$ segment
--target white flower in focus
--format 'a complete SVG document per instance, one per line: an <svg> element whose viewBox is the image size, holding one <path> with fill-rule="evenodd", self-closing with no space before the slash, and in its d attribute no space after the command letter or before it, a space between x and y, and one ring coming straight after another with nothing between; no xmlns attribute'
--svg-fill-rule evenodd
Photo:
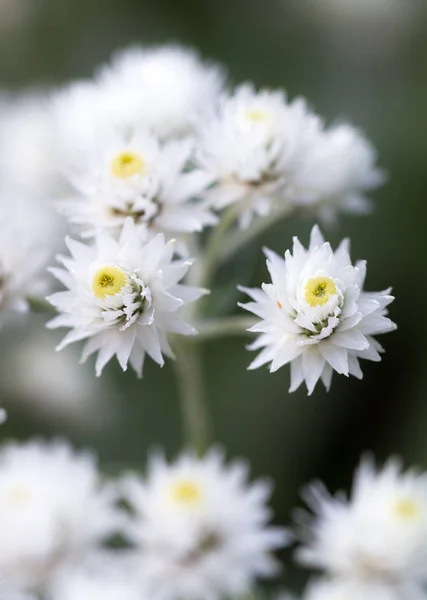
<svg viewBox="0 0 427 600"><path fill-rule="evenodd" d="M217 210L236 203L240 226L247 227L254 215L265 216L274 209L280 211L289 206L288 192L291 188L293 175L300 165L322 126L321 121L308 111L306 104L301 98L288 104L284 92L254 91L250 85L241 85L232 96L222 98L219 115L205 124L201 122L200 145L198 159L200 164L217 183L206 196Z"/></svg>
<svg viewBox="0 0 427 600"><path fill-rule="evenodd" d="M272 284L263 284L261 289L240 288L254 300L241 306L263 319L249 330L261 334L248 349L264 348L248 368L254 369L271 362L270 372L274 372L287 363L291 365L291 382L290 391L294 391L305 381L310 395L320 378L329 390L333 371L362 378L359 359L379 361L382 348L372 336L394 330L396 326L386 315L386 308L393 300L389 290L369 293L362 291L366 274L366 262L358 261L354 267L350 261L348 240L344 240L334 253L329 243L325 241L316 225L312 230L309 248L305 249L295 236L292 255L288 249L283 259L270 250L266 250L268 269L272 280Z"/></svg>
<svg viewBox="0 0 427 600"><path fill-rule="evenodd" d="M28 298L40 296L47 292L45 272L46 254L45 250L24 235L21 226L15 223L15 218L7 211L0 210L0 325L6 321L6 317L12 313L22 314L28 312L29 308Z"/></svg>
<svg viewBox="0 0 427 600"><path fill-rule="evenodd" d="M427 473L420 474L414 471L401 472L401 463L393 458L377 473L371 460L363 460L355 476L352 493L349 500L341 493L332 498L320 483L309 486L303 496L314 513L314 517L302 511L299 518L303 543L298 552L298 558L303 564L326 571L333 576L356 578L365 581L379 581L416 584L425 582L427 577L425 566L427 558Z"/></svg>
<svg viewBox="0 0 427 600"><path fill-rule="evenodd" d="M80 167L70 171L69 178L81 196L60 202L60 207L72 221L81 225L91 234L104 227L118 234L129 216L148 233L158 232L181 233L200 231L206 226L216 224L217 218L198 201L208 183L206 175L199 170L189 170L188 166L194 146L190 140L173 141L160 145L157 139L143 130L139 130L128 139L118 136L103 142L98 140L96 146L87 148Z"/></svg>
<svg viewBox="0 0 427 600"><path fill-rule="evenodd" d="M406 600L425 600L427 596L421 589L411 585L402 587L394 585L390 583L372 582L368 583L357 579L322 579L309 583L302 597L305 600Z"/></svg>
<svg viewBox="0 0 427 600"><path fill-rule="evenodd" d="M181 318L179 308L198 298L207 291L180 284L191 264L188 260L172 261L174 249L172 242L166 243L161 233L146 244L141 241L138 229L130 218L123 228L119 242L103 231L96 236L94 246L90 246L68 239L67 244L73 258L60 258L66 269L52 269L53 274L66 286L68 290L51 295L48 299L61 314L48 323L49 328L66 327L72 328L57 348L61 349L73 342L86 339L82 357L83 362L93 353L97 353L96 372L98 377L107 362L115 355L125 371L129 360L138 375L142 374L143 364L146 353L158 364L164 365L163 354L173 357L167 338L167 332L192 335L197 332Z"/></svg>
<svg viewBox="0 0 427 600"><path fill-rule="evenodd" d="M131 477L124 482L124 491L135 515L128 528L128 537L136 545L135 568L141 570L149 592L171 599L208 600L237 595L248 590L257 577L268 577L276 573L277 565L271 553L288 542L288 534L284 530L267 526L270 515L266 502L270 494L269 486L263 482L247 485L247 466L241 462L225 468L222 456L217 452L211 452L202 460L186 453L173 465L167 465L161 457L155 457L150 463L146 481Z"/></svg>
<svg viewBox="0 0 427 600"><path fill-rule="evenodd" d="M328 222L334 222L338 212L365 214L370 211L371 205L366 196L369 192L375 189L385 181L385 173L377 168L375 163L377 158L375 150L368 140L356 129L346 124L341 124L319 133L316 140L308 150L304 160L295 175L293 182L292 198L296 206L304 206L317 212L321 220Z"/></svg>
<svg viewBox="0 0 427 600"><path fill-rule="evenodd" d="M26 444L12 444L4 446L0 452L0 525L3 533L0 545L0 576L5 583L28 589L44 585L58 566L77 560L82 560L85 555L97 549L103 540L117 529L119 518L113 508L110 494L102 487L93 456L86 454L75 454L67 444L58 442L49 444L34 441Z"/></svg>
<svg viewBox="0 0 427 600"><path fill-rule="evenodd" d="M143 125L151 129L162 138L181 137L192 133L198 120L206 118L215 108L224 83L224 72L216 65L202 62L195 51L177 46L165 46L149 48L134 48L117 54L110 65L101 69L98 79L107 109L111 119L121 131L133 131L134 126Z"/></svg>

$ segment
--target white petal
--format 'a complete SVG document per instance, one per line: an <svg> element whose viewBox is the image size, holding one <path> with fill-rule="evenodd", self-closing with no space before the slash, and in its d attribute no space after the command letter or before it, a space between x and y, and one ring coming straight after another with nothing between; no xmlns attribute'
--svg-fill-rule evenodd
<svg viewBox="0 0 427 600"><path fill-rule="evenodd" d="M341 374L348 376L348 365L347 350L343 348L326 341L322 341L318 346L319 351L325 359L331 366L335 371Z"/></svg>

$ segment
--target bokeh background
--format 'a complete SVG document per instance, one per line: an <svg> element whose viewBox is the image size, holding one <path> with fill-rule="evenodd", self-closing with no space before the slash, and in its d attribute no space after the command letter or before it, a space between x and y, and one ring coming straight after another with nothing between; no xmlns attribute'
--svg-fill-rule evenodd
<svg viewBox="0 0 427 600"><path fill-rule="evenodd" d="M363 363L364 381L335 376L329 395L319 386L311 398L302 391L288 395L289 371L286 367L271 376L266 369L246 372L250 358L243 336L201 344L215 440L222 444L231 456L248 457L255 475L267 475L275 481L274 505L277 523L288 523L302 484L313 478L322 478L331 489L347 488L360 454L371 450L381 461L391 454L400 454L407 463L427 468L427 276L426 196L427 172L427 13L425 0L262 0L0 0L0 86L4 89L44 88L91 75L95 67L108 59L114 50L136 43L149 44L177 42L194 47L205 57L225 64L232 83L252 79L257 86L284 87L291 97L302 94L330 122L342 118L365 130L379 151L380 163L389 173L389 181L375 196L375 209L371 217L343 218L335 228L325 233L335 245L345 235L352 239L352 257L368 259L368 289L379 290L392 285L396 298L390 312L400 329L382 339L387 351L381 364ZM0 332L0 403L9 409L9 421L1 428L1 437L25 439L33 435L68 436L75 445L94 447L107 471L124 465L143 467L148 447L163 446L171 457L183 446L177 394L171 364L161 369L148 361L142 382L131 372L122 374L117 364L110 362L101 379L94 378L93 364L78 366L78 348L68 348L58 355L53 350L59 335L44 329L45 314L38 314L18 327L7 327ZM218 284L227 283L233 303L235 282L258 286L267 276L261 245L267 245L282 254L296 234L306 243L313 222L299 217L278 224L240 254L218 277ZM283 580L291 586L300 576L296 569L288 567Z"/></svg>

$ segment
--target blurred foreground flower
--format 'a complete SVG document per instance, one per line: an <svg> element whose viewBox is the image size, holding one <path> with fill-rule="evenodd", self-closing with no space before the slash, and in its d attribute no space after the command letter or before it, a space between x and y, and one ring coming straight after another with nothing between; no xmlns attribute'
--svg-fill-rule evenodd
<svg viewBox="0 0 427 600"><path fill-rule="evenodd" d="M172 261L173 243L166 243L161 233L145 245L141 240L138 230L133 221L129 218L124 226L119 241L102 232L97 236L93 247L68 239L67 244L73 258L60 257L65 269L52 268L52 272L69 290L52 294L48 300L62 313L47 324L49 328L64 327L73 328L56 349L60 350L70 343L89 338L83 350L82 361L97 351L96 370L98 377L107 362L115 355L125 371L129 360L138 375L142 374L143 364L146 352L159 365L164 365L163 354L174 357L167 339L168 332L190 335L197 334L196 330L185 322L177 312L183 305L200 297L206 290L179 284L191 265L190 261Z"/></svg>
<svg viewBox="0 0 427 600"><path fill-rule="evenodd" d="M362 291L367 270L365 261L358 261L354 267L350 261L348 240L344 240L334 253L329 243L325 242L317 226L312 229L308 251L304 248L295 236L292 256L288 249L283 259L270 250L266 250L267 264L272 280L272 284L263 284L262 289L240 288L255 301L240 305L263 319L249 330L261 334L248 348L255 349L264 348L248 368L255 369L271 361L271 373L291 362L291 382L290 391L294 391L305 381L310 395L320 378L328 390L330 386L333 371L362 378L362 372L359 365L359 358L378 361L383 347L371 336L393 330L397 327L386 315L386 307L393 300L389 289L382 292L370 293Z"/></svg>
<svg viewBox="0 0 427 600"><path fill-rule="evenodd" d="M109 494L101 485L94 458L88 454L75 454L66 443L60 442L49 444L34 441L23 445L13 444L4 446L0 452L0 521L3 534L0 546L0 574L5 584L12 584L24 589L32 589L44 586L58 568L69 562L79 561L99 547L103 539L117 530L119 519Z"/></svg>
<svg viewBox="0 0 427 600"><path fill-rule="evenodd" d="M356 473L350 500L346 500L343 493L331 498L321 483L314 483L305 490L304 497L316 516L300 511L298 515L303 542L296 557L305 565L324 570L330 575L357 579L363 582L383 582L401 586L427 583L427 474L413 471L402 472L399 460L392 459L377 473L371 460L364 460Z"/></svg>
<svg viewBox="0 0 427 600"><path fill-rule="evenodd" d="M143 575L149 592L173 600L218 599L248 592L256 577L269 577L277 573L278 565L270 553L288 543L289 535L285 530L267 526L270 512L266 505L271 486L264 482L247 485L247 466L240 462L225 468L221 453L212 450L202 460L186 453L174 464L169 466L158 455L152 459L146 481L131 476L124 481L124 493L134 512L134 518L129 522L128 536L136 546L135 569Z"/></svg>
<svg viewBox="0 0 427 600"><path fill-rule="evenodd" d="M425 600L427 596L422 590L411 585L399 587L395 587L392 583L370 582L364 582L357 579L324 579L310 582L302 596L302 600L405 600Z"/></svg>

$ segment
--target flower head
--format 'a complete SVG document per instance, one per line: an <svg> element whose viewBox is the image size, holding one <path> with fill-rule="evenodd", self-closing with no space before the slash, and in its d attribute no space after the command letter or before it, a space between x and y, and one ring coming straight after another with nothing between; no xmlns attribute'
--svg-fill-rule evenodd
<svg viewBox="0 0 427 600"><path fill-rule="evenodd" d="M396 586L390 583L372 582L365 582L358 579L339 579L321 579L310 582L302 596L303 600L407 600L423 600L427 597L421 589L411 585L405 586Z"/></svg>
<svg viewBox="0 0 427 600"><path fill-rule="evenodd" d="M335 252L323 238L317 226L312 229L309 248L305 249L295 236L292 255L288 249L283 259L270 250L266 250L267 264L272 280L271 284L263 284L262 290L242 288L254 301L240 306L263 319L249 330L261 334L249 348L254 349L264 348L248 368L253 369L270 362L272 372L291 362L291 391L296 390L304 380L310 395L319 379L329 388L333 370L341 374L362 377L359 361L360 357L379 362L382 349L373 336L393 330L396 326L386 315L386 308L393 300L389 290L376 293L363 292L366 269L366 263L360 260L354 267L350 261L348 240L344 240Z"/></svg>
<svg viewBox="0 0 427 600"><path fill-rule="evenodd" d="M146 482L131 476L125 481L124 492L136 515L129 525L128 534L137 548L135 558L136 564L141 564L148 590L170 599L199 598L213 599L245 592L257 576L271 576L276 570L277 566L271 555L272 551L286 543L288 535L285 531L267 526L269 511L266 506L270 486L260 482L248 486L246 466L238 463L226 468L219 452L210 452L203 460L185 453L174 465L168 465L158 456L151 461Z"/></svg>
<svg viewBox="0 0 427 600"><path fill-rule="evenodd" d="M68 239L67 244L73 258L61 258L65 269L52 269L53 274L67 287L67 291L51 295L48 300L62 313L47 324L51 328L68 327L72 329L58 346L58 350L75 341L87 339L83 352L82 361L97 351L96 371L99 376L105 365L115 354L124 371L129 361L136 372L141 375L146 352L157 364L164 365L163 354L174 356L167 340L167 331L191 336L197 332L179 316L179 309L185 304L196 299L207 291L180 284L190 265L191 261L172 261L173 243L166 243L161 233L145 245L141 240L138 230L132 220L127 219L118 242L106 233L99 233L95 239L95 246L90 246Z"/></svg>
<svg viewBox="0 0 427 600"><path fill-rule="evenodd" d="M69 179L79 193L78 197L58 202L59 206L72 221L83 226L85 232L92 235L99 229L107 229L112 233L119 233L128 216L138 224L146 235L163 232L184 234L202 230L205 226L215 224L217 219L199 200L209 182L207 176L199 170L188 168L194 147L190 140L171 141L161 145L158 139L142 128L129 137L114 136L87 146L80 164L69 170Z"/></svg>
<svg viewBox="0 0 427 600"><path fill-rule="evenodd" d="M30 442L22 445L12 444L4 446L0 451L0 521L3 534L0 546L0 571L3 582L25 589L34 588L45 584L57 567L82 558L98 548L105 537L113 533L118 527L119 520L108 492L102 487L93 456L86 454L75 454L66 443L44 444L40 442Z"/></svg>
<svg viewBox="0 0 427 600"><path fill-rule="evenodd" d="M298 552L299 560L309 566L322 569L335 576L357 578L362 581L409 582L419 583L426 580L425 566L427 555L427 473L419 474L413 471L402 473L400 462L392 459L377 473L371 460L364 460L356 473L350 501L341 494L331 498L321 484L314 484L306 489L305 499L315 514L299 513L303 543Z"/></svg>
<svg viewBox="0 0 427 600"><path fill-rule="evenodd" d="M241 227L247 227L255 214L262 216L270 213L273 209L282 210L289 205L288 191L292 182L293 174L303 159L322 124L318 118L309 112L304 100L298 99L289 104L281 91L272 92L266 91L255 92L251 86L243 85L238 88L233 96L223 97L218 116L201 127L199 155L199 163L217 183L207 195L214 208L220 210L226 206L236 204Z"/></svg>

